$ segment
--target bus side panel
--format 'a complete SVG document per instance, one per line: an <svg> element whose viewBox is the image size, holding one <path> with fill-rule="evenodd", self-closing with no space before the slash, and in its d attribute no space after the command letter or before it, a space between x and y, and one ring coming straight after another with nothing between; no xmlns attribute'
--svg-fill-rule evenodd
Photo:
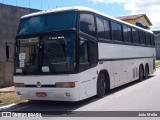
<svg viewBox="0 0 160 120"><path fill-rule="evenodd" d="M91 90L90 85L92 85L90 69L86 70L82 72L78 73L78 77L79 87L79 92L80 100L85 99L91 96Z"/></svg>
<svg viewBox="0 0 160 120"><path fill-rule="evenodd" d="M105 61L105 63L110 61L111 63L111 70L110 76L114 77L114 84L111 88L117 87L121 85L125 84L138 79L139 77L139 67L142 63L144 69L145 69L145 65L148 64L150 73L151 74L155 71L153 68L153 60L155 56L155 48L150 47L138 46L126 45L118 44L114 44L98 42L99 57L100 61ZM103 69L107 69L108 71L108 68L104 65ZM111 80L111 84L113 83Z"/></svg>

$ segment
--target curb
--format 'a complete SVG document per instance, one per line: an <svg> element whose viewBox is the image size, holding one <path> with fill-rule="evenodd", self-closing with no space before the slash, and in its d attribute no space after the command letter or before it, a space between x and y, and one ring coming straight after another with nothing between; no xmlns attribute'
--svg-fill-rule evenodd
<svg viewBox="0 0 160 120"><path fill-rule="evenodd" d="M14 103L12 104L11 104L0 107L0 110L8 108L13 106L17 104Z"/></svg>
<svg viewBox="0 0 160 120"><path fill-rule="evenodd" d="M11 93L16 91L0 91L0 93Z"/></svg>

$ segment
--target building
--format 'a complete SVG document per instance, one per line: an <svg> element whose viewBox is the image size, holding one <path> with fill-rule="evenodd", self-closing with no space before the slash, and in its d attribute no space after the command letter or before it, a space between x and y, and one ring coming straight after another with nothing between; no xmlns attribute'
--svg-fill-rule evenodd
<svg viewBox="0 0 160 120"><path fill-rule="evenodd" d="M27 8L19 7L17 7L9 5L1 4L0 2L0 87L4 87L9 86L13 84L13 60L14 48L16 33L21 16L31 13L39 11L39 10ZM9 55L10 58L8 62L6 59L6 45L8 45Z"/></svg>
<svg viewBox="0 0 160 120"><path fill-rule="evenodd" d="M156 58L159 59L160 59L160 31L154 31L155 36L155 40L156 50Z"/></svg>
<svg viewBox="0 0 160 120"><path fill-rule="evenodd" d="M152 24L150 20L149 19L146 14L138 14L136 15L122 16L116 17L119 19L129 23L132 24L136 25L137 22L142 23L150 28L150 27Z"/></svg>

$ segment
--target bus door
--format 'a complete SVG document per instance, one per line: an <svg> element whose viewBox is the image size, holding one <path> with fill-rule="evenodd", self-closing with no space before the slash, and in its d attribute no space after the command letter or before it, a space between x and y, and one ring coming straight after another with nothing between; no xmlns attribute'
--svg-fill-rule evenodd
<svg viewBox="0 0 160 120"><path fill-rule="evenodd" d="M85 96L90 96L94 94L95 94L95 90L96 86L95 87L96 83L95 85L96 79L96 74L90 74L92 73L96 73L95 67L96 67L98 61L98 57L97 42L95 41L91 41L90 39L86 39L82 37L80 37L79 48L79 68L80 74L79 74L80 90L81 88L80 92L80 96L83 98Z"/></svg>

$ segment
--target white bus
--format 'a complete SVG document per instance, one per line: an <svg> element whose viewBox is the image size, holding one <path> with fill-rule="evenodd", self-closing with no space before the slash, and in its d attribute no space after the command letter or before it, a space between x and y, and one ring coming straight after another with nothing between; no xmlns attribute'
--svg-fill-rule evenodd
<svg viewBox="0 0 160 120"><path fill-rule="evenodd" d="M96 95L100 97L104 96L107 90L114 88L133 81L147 79L149 75L155 72L155 60L156 56L154 38L153 32L130 24L104 14L88 8L82 7L67 7L44 11L23 16L20 21L20 22L16 38L15 57L14 80L17 95L22 99L35 100L45 100L68 101L79 101Z"/></svg>

